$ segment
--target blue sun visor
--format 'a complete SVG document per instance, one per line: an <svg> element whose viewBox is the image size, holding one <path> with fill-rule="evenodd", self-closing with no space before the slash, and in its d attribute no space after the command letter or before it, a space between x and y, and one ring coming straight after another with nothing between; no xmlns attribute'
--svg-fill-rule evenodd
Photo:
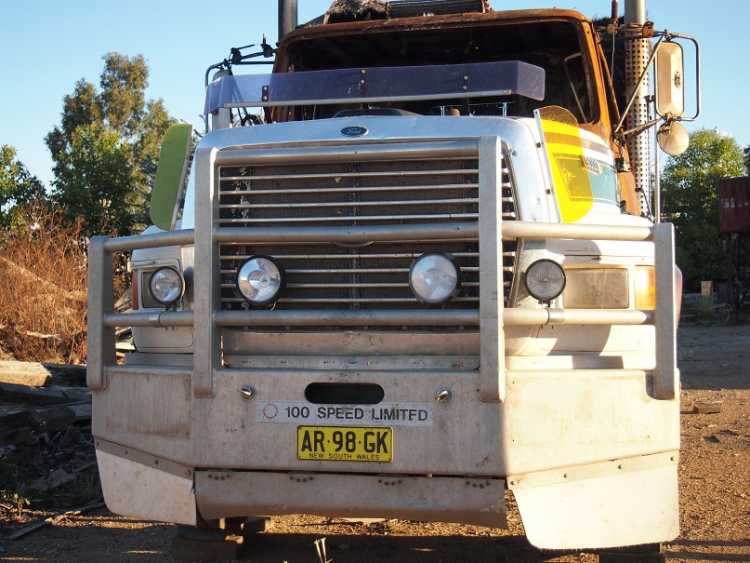
<svg viewBox="0 0 750 563"><path fill-rule="evenodd" d="M500 61L468 64L359 68L281 73L258 75L224 75L210 83L207 89L204 111L207 115L221 108L326 105L339 104L461 99L518 95L541 101L545 95L545 72L543 68L520 61Z"/></svg>

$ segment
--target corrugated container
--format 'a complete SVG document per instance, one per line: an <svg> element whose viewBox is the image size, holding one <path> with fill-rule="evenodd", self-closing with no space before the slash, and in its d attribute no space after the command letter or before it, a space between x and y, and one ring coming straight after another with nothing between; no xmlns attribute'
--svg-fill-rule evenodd
<svg viewBox="0 0 750 563"><path fill-rule="evenodd" d="M720 231L723 233L750 233L750 177L738 177L721 180L719 187L720 219Z"/></svg>

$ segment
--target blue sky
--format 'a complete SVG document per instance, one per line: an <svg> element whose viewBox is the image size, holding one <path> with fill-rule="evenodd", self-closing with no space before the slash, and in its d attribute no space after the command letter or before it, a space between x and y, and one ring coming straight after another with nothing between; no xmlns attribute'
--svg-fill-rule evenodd
<svg viewBox="0 0 750 563"><path fill-rule="evenodd" d="M114 51L129 55L144 54L149 64L151 73L148 97L163 99L172 116L198 124L203 101L203 72L208 65L226 56L229 47L259 42L264 31L271 42L277 41L276 0L245 0L234 2L208 2L204 0L128 0L124 2L97 0L3 0L0 25L0 143L16 146L19 158L46 184L51 180L51 160L43 138L60 119L63 96L71 92L75 81L81 78L97 83L105 52ZM657 26L698 36L702 44L704 112L697 127L715 127L735 137L742 146L750 145L750 121L746 110L750 77L747 71L746 22L750 20L750 3L746 0L716 0L712 3L693 0L649 0L649 17ZM588 16L607 16L610 0L491 0L495 9L555 7L576 8ZM301 23L324 12L331 0L299 0Z"/></svg>

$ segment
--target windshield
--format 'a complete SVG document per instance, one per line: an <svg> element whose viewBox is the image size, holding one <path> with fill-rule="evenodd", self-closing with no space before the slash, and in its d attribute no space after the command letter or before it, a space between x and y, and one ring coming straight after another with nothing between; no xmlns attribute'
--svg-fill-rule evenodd
<svg viewBox="0 0 750 563"><path fill-rule="evenodd" d="M338 105L409 102L436 100L450 101L519 95L536 100L543 100L545 95L544 70L537 66L518 61L483 63L362 68L280 73L269 75L224 75L209 84L204 112L208 114L220 108Z"/></svg>
<svg viewBox="0 0 750 563"><path fill-rule="evenodd" d="M494 20L451 27L441 26L419 26L339 33L312 35L292 41L277 59L277 68L296 73L308 71L359 68L392 67L412 67L424 65L454 65L521 61L544 70L544 100L515 93L476 98L390 102L356 106L299 106L288 109L274 108L268 116L274 121L314 119L334 116L343 110L354 111L404 111L425 115L500 115L532 117L535 109L553 105L568 109L580 123L591 123L598 119L599 113L596 101L592 66L581 22L561 19L538 20L534 21Z"/></svg>

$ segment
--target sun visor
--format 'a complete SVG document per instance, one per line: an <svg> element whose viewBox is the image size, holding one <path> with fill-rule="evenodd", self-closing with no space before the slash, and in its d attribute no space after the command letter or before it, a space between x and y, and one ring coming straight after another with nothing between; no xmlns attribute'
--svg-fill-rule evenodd
<svg viewBox="0 0 750 563"><path fill-rule="evenodd" d="M541 101L545 95L545 72L543 68L520 61L501 61L480 63L391 67L357 68L254 75L224 75L208 85L204 110L207 115L221 108L314 105L460 99L517 95Z"/></svg>

